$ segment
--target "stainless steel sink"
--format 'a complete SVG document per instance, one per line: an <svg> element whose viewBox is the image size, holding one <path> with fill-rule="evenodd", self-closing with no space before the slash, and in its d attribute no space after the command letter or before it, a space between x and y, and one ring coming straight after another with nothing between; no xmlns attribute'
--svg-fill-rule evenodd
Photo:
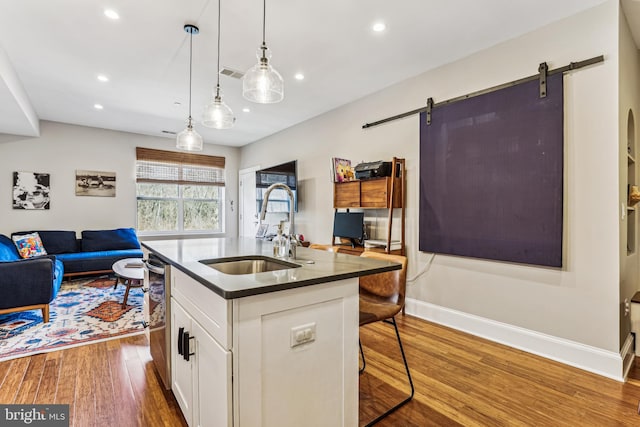
<svg viewBox="0 0 640 427"><path fill-rule="evenodd" d="M300 265L274 258L255 255L257 256L236 257L204 260L200 260L201 263L216 270L226 274L235 275L253 274L301 267Z"/></svg>

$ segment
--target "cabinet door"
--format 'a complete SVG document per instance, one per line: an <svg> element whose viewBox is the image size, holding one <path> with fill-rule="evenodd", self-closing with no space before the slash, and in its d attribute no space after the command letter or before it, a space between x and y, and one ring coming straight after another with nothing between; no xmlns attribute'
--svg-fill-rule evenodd
<svg viewBox="0 0 640 427"><path fill-rule="evenodd" d="M360 181L352 181L354 182L334 183L334 208L341 208L360 207Z"/></svg>
<svg viewBox="0 0 640 427"><path fill-rule="evenodd" d="M232 425L231 406L232 387L231 380L231 352L227 351L218 344L195 320L192 324L193 335L195 339L194 372L194 425L205 427L223 427Z"/></svg>
<svg viewBox="0 0 640 427"><path fill-rule="evenodd" d="M364 181L361 182L361 207L378 208L384 208L388 207L389 189L389 184L390 180L387 178L381 178Z"/></svg>
<svg viewBox="0 0 640 427"><path fill-rule="evenodd" d="M191 334L192 324L191 318L178 302L173 298L171 298L171 355L172 365L171 380L173 392L188 425L192 427L193 399L193 371L192 373L193 360L187 361L178 353L179 345L179 334L180 328L184 328L183 331Z"/></svg>

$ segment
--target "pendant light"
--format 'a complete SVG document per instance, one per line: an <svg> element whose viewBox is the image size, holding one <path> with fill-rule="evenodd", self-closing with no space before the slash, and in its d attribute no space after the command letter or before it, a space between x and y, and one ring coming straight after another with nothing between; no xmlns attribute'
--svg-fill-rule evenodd
<svg viewBox="0 0 640 427"><path fill-rule="evenodd" d="M218 0L218 28L217 75L217 81L214 98L206 105L203 115L202 122L203 126L219 129L228 129L232 127L236 121L232 111L229 106L224 103L220 95L220 49L221 15L221 0Z"/></svg>
<svg viewBox="0 0 640 427"><path fill-rule="evenodd" d="M258 103L276 103L282 101L284 97L284 86L282 76L268 63L271 56L266 45L265 38L266 16L266 0L263 0L263 40L257 55L259 61L256 65L246 72L243 78L243 95L247 100Z"/></svg>
<svg viewBox="0 0 640 427"><path fill-rule="evenodd" d="M203 138L193 129L193 120L191 114L191 103L192 81L192 42L193 36L198 34L200 30L196 26L188 24L184 26L184 31L190 34L189 75L189 115L186 129L181 132L177 135L177 148L190 151L201 151L203 148Z"/></svg>

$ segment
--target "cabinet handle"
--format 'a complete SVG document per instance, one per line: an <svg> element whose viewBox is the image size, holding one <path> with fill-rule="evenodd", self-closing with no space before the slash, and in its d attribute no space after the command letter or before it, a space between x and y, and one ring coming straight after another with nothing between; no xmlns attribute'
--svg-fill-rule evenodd
<svg viewBox="0 0 640 427"><path fill-rule="evenodd" d="M148 328L150 324L148 323L150 322L144 321L142 323L144 329Z"/></svg>
<svg viewBox="0 0 640 427"><path fill-rule="evenodd" d="M147 288L143 287L142 290L143 293L145 293L149 292L149 288Z"/></svg>
<svg viewBox="0 0 640 427"><path fill-rule="evenodd" d="M183 356L184 360L189 361L191 356L195 355L195 353L191 353L190 350L190 340L195 338L190 336L189 332L185 332L183 335L183 352L184 350Z"/></svg>
<svg viewBox="0 0 640 427"><path fill-rule="evenodd" d="M180 327L179 329L178 336L178 353L179 355L183 355L183 341L184 327Z"/></svg>

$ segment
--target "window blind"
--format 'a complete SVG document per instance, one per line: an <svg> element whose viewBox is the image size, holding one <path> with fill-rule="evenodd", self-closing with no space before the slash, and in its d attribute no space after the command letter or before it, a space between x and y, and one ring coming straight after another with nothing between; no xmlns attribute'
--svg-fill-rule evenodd
<svg viewBox="0 0 640 427"><path fill-rule="evenodd" d="M151 183L209 185L225 186L225 176L224 172L225 162L224 157L177 152L136 147L136 181L142 183Z"/></svg>

